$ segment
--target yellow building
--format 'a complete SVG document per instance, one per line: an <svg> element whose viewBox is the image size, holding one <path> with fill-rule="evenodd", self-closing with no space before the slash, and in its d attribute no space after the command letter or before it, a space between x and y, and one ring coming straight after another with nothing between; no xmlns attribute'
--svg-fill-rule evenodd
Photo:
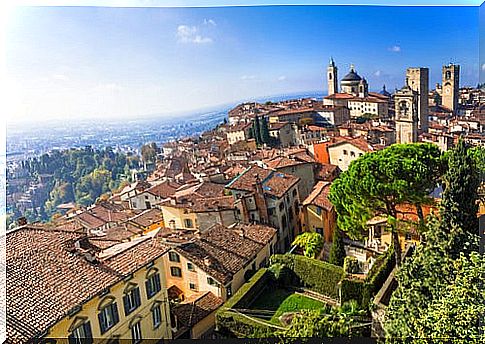
<svg viewBox="0 0 485 344"><path fill-rule="evenodd" d="M164 267L169 298L178 304L171 309L175 315L173 327L177 329L173 338L200 338L212 331L214 324L214 312L234 293L239 289L256 270L267 265L273 248L277 241L277 229L262 225L238 225L227 228L220 225L216 225L203 232L199 232L179 230L169 231L161 235L164 244L170 246L169 252L164 255ZM200 320L196 323L192 317L190 327L180 319L187 319L191 317L180 315L190 311L187 304L198 305L205 311L192 315ZM189 335L186 330L191 330Z"/></svg>
<svg viewBox="0 0 485 344"><path fill-rule="evenodd" d="M333 234L336 223L336 213L332 204L328 199L331 183L323 181L319 181L315 186L309 196L302 202L302 210L300 214L302 223L303 231L309 231L316 232L322 235L327 243L332 242Z"/></svg>
<svg viewBox="0 0 485 344"><path fill-rule="evenodd" d="M81 338L96 338L96 342L105 343L126 339L136 343L146 339L156 340L172 338L170 327L170 313L165 278L163 256L167 249L155 236L146 236L110 246L109 241L104 242L92 240L81 233L62 231L44 226L25 226L7 234L7 260L9 279L7 286L7 310L7 334L10 342L25 342L42 338L51 338L55 341L63 338L78 343L91 342Z"/></svg>

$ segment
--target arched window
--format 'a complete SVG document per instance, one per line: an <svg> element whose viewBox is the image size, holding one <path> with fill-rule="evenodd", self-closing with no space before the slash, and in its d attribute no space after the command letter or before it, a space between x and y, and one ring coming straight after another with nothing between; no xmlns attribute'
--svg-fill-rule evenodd
<svg viewBox="0 0 485 344"><path fill-rule="evenodd" d="M92 335L91 326L89 321L87 317L83 317L77 316L73 321L70 326L68 330L70 333L68 337L69 344L77 344L92 343Z"/></svg>

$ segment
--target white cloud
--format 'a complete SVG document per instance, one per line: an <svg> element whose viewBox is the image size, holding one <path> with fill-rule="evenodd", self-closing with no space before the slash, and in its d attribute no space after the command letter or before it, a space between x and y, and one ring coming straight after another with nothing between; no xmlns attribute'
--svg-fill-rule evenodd
<svg viewBox="0 0 485 344"><path fill-rule="evenodd" d="M256 79L256 76L254 75L244 75L239 79L244 80L252 80Z"/></svg>
<svg viewBox="0 0 485 344"><path fill-rule="evenodd" d="M485 71L485 63L481 65L481 70L484 71Z"/></svg>
<svg viewBox="0 0 485 344"><path fill-rule="evenodd" d="M387 49L389 50L389 51L398 53L401 52L401 47L399 45L395 45Z"/></svg>
<svg viewBox="0 0 485 344"><path fill-rule="evenodd" d="M217 25L216 22L212 19L204 19L204 25L208 25L215 26Z"/></svg>
<svg viewBox="0 0 485 344"><path fill-rule="evenodd" d="M374 74L374 76L379 77L382 75L382 71L381 70L377 70Z"/></svg>
<svg viewBox="0 0 485 344"><path fill-rule="evenodd" d="M199 29L195 26L179 25L177 29L177 34L176 34L178 41L178 42L185 43L204 44L211 43L212 41L213 40L209 37L204 37L200 34L199 33Z"/></svg>
<svg viewBox="0 0 485 344"><path fill-rule="evenodd" d="M278 77L278 81L282 81L286 80L287 77L284 75Z"/></svg>

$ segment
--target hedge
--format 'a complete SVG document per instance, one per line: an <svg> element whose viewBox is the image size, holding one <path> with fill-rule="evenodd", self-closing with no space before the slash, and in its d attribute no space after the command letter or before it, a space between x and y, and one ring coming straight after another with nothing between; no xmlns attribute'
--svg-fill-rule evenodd
<svg viewBox="0 0 485 344"><path fill-rule="evenodd" d="M253 275L248 282L241 286L239 290L224 304L222 308L248 308L250 303L256 298L261 291L267 284L267 282L271 279L271 275L266 268L262 268Z"/></svg>
<svg viewBox="0 0 485 344"><path fill-rule="evenodd" d="M273 255L271 258L271 264L280 263L286 266L294 272L296 279L295 284L302 286L336 300L339 294L339 288L338 283L345 277L345 273L342 267L337 266L318 260L298 255L288 254L282 255Z"/></svg>
<svg viewBox="0 0 485 344"><path fill-rule="evenodd" d="M369 305L371 297L371 286L362 280L344 278L341 282L340 288L341 292L340 296L342 296L340 300L341 304L353 300L357 301L360 307L364 309Z"/></svg>
<svg viewBox="0 0 485 344"><path fill-rule="evenodd" d="M395 258L393 246L391 246L385 253L377 258L369 272L365 280L369 287L373 295L377 294L394 268L396 263Z"/></svg>

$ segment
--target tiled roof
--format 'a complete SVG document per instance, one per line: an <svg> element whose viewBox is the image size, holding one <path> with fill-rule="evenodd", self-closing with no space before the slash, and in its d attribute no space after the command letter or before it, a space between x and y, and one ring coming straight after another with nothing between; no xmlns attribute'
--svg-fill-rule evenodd
<svg viewBox="0 0 485 344"><path fill-rule="evenodd" d="M67 315L69 311L78 305L85 303L103 290L118 282L123 278L166 252L166 247L159 243L148 238L144 241L140 241L118 254L105 261L101 261L97 264L90 263L82 255L74 253L74 242L82 238L84 234L37 228L31 228L27 226L8 233L6 238L7 250L6 256L8 281L7 286L7 318L16 320L7 323L8 333L30 338L41 335L51 326Z"/></svg>
<svg viewBox="0 0 485 344"><path fill-rule="evenodd" d="M219 308L224 303L222 299L216 296L211 292L204 293L200 293L190 296L181 303L175 305L172 309L172 313L176 316L179 325L181 325L174 337L188 329L192 327Z"/></svg>
<svg viewBox="0 0 485 344"><path fill-rule="evenodd" d="M316 177L325 181L332 181L336 176L339 172L339 166L330 164L324 163L319 164L319 165Z"/></svg>
<svg viewBox="0 0 485 344"><path fill-rule="evenodd" d="M314 187L312 191L308 197L304 200L303 205L315 205L319 207L328 211L332 210L333 206L331 202L329 201L328 197L330 190L331 183L324 181L319 181Z"/></svg>
<svg viewBox="0 0 485 344"><path fill-rule="evenodd" d="M252 192L256 191L255 185L258 179L262 182L263 192L266 194L280 198L294 185L301 179L299 177L284 173L266 169L253 165L242 174L237 177L230 183L226 187L230 189L242 190Z"/></svg>
<svg viewBox="0 0 485 344"><path fill-rule="evenodd" d="M334 140L335 142L329 144L328 147L329 148L340 145L341 144L348 143L355 146L356 147L365 152L370 152L374 150L373 148L364 138L360 137L355 138L343 137L335 137Z"/></svg>
<svg viewBox="0 0 485 344"><path fill-rule="evenodd" d="M180 186L179 184L172 181L165 181L163 182L158 184L146 190L147 192L151 194L162 198L166 198L173 195L175 192Z"/></svg>
<svg viewBox="0 0 485 344"><path fill-rule="evenodd" d="M238 225L233 228L227 228L220 225L215 225L203 232L191 242L173 248L175 250L222 284L225 284L232 280L234 275L249 264L263 248L276 234L276 229L267 226L254 224L252 225Z"/></svg>
<svg viewBox="0 0 485 344"><path fill-rule="evenodd" d="M288 122L274 122L269 124L269 129L272 130L279 130L283 128L284 127L290 123Z"/></svg>
<svg viewBox="0 0 485 344"><path fill-rule="evenodd" d="M350 99L354 98L354 96L346 93L335 93L331 95L325 97L325 99Z"/></svg>
<svg viewBox="0 0 485 344"><path fill-rule="evenodd" d="M266 165L270 168L276 169L305 164L306 162L298 160L290 159L286 157L282 156L278 157L276 157L266 161L264 161Z"/></svg>
<svg viewBox="0 0 485 344"><path fill-rule="evenodd" d="M130 221L144 227L147 227L155 223L160 221L164 219L163 218L162 212L158 209L154 208L146 210L145 211L138 215L130 219Z"/></svg>

